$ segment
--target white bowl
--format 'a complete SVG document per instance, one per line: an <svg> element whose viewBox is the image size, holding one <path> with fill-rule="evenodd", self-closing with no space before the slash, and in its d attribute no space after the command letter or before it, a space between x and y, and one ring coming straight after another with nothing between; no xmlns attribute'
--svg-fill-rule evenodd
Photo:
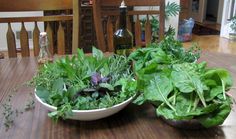
<svg viewBox="0 0 236 139"><path fill-rule="evenodd" d="M91 110L72 110L72 116L68 117L68 119L78 120L85 121L90 121L99 119L107 117L116 113L123 109L125 107L132 101L133 97L132 97L121 103L108 108L97 109ZM56 111L57 108L54 106L48 104L42 101L35 93L36 100L40 103L48 110L52 112L52 111Z"/></svg>

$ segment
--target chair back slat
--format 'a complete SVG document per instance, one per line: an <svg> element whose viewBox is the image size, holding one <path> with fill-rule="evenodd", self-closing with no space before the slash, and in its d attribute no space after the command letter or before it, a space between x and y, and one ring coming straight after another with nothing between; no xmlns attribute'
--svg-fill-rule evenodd
<svg viewBox="0 0 236 139"><path fill-rule="evenodd" d="M1 0L0 3L0 12L5 11L3 12L10 11L37 11L54 10L61 10L72 9L73 3L72 5L72 0L26 0L22 1L18 0Z"/></svg>
<svg viewBox="0 0 236 139"><path fill-rule="evenodd" d="M35 22L35 24L33 32L33 46L34 56L38 56L39 54L39 49L40 51L39 44L39 37L40 31L38 27L37 22Z"/></svg>
<svg viewBox="0 0 236 139"><path fill-rule="evenodd" d="M130 16L127 16L127 20L126 18L127 22L127 28L130 32L132 29L132 24L131 26Z"/></svg>
<svg viewBox="0 0 236 139"><path fill-rule="evenodd" d="M115 29L116 30L118 30L120 25L119 26L120 22L120 18L117 16L116 16Z"/></svg>
<svg viewBox="0 0 236 139"><path fill-rule="evenodd" d="M137 15L137 18L135 24L135 40L136 46L140 46L139 47L142 45L141 34L142 33L141 24L139 17L139 15Z"/></svg>
<svg viewBox="0 0 236 139"><path fill-rule="evenodd" d="M108 46L108 50L109 52L113 52L114 51L113 48L114 48L113 45L113 37L112 37L114 33L112 20L111 17L109 17L107 25L107 38L108 42L107 40Z"/></svg>
<svg viewBox="0 0 236 139"><path fill-rule="evenodd" d="M64 55L65 53L65 32L63 26L62 28L62 24L63 23L59 22L59 27L57 33L57 43L58 49L57 53L60 55Z"/></svg>
<svg viewBox="0 0 236 139"><path fill-rule="evenodd" d="M29 57L30 55L29 46L28 33L25 27L24 22L21 23L20 38L20 43L21 51L20 49L22 57Z"/></svg>
<svg viewBox="0 0 236 139"><path fill-rule="evenodd" d="M48 36L49 46L49 50L51 54L54 54L55 53L54 48L54 42L53 31L51 27L49 22L47 22L46 31Z"/></svg>
<svg viewBox="0 0 236 139"><path fill-rule="evenodd" d="M16 45L15 36L14 32L13 31L10 23L8 23L8 28L6 36L7 40L8 52L8 56L11 58L17 57Z"/></svg>
<svg viewBox="0 0 236 139"><path fill-rule="evenodd" d="M73 0L73 24L72 39L72 52L73 54L77 54L77 49L80 45L80 36L79 38L80 34L79 36L80 30L80 25L79 27L80 21L80 15L81 15L80 13L81 11L79 7L80 7L81 3L80 2L82 1L78 0Z"/></svg>
<svg viewBox="0 0 236 139"><path fill-rule="evenodd" d="M160 9L159 12L160 10L159 18L159 23L160 21L159 25L160 23L159 28L159 41L164 39L165 29L165 0L162 0L160 4Z"/></svg>
<svg viewBox="0 0 236 139"><path fill-rule="evenodd" d="M146 44L152 43L151 42L152 34L151 23L150 22L149 17L147 14L147 19L145 25L145 40Z"/></svg>

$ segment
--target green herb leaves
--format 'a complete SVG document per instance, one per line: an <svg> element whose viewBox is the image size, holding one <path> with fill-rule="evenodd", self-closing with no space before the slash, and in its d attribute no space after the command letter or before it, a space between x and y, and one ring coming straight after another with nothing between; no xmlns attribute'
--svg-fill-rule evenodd
<svg viewBox="0 0 236 139"><path fill-rule="evenodd" d="M47 64L39 70L38 74L34 77L33 81L36 88L36 92L37 96L41 98L41 100L53 106L57 107L57 111L50 113L49 112L49 116L56 120L60 117L64 118L68 118L73 110L87 110L111 107L112 106L122 102L135 95L137 83L131 70L129 59L123 56L114 55L109 57L105 57L101 51L93 47L93 55L85 55L82 50L78 50L78 54L77 56L61 58L56 61L57 62Z"/></svg>

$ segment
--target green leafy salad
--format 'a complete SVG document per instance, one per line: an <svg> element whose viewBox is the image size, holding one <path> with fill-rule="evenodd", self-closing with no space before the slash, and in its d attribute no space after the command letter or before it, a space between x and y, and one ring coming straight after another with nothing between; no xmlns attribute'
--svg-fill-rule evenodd
<svg viewBox="0 0 236 139"><path fill-rule="evenodd" d="M33 84L35 87L37 96L43 101L53 106L57 107L57 111L49 113L49 116L57 120L59 117L66 118L72 113L72 110L90 110L95 109L106 108L111 107L124 101L135 95L136 89L137 84L131 69L130 63L126 57L122 56L114 55L107 57L105 57L101 51L93 47L92 55L85 55L82 50L78 50L78 55L70 58L69 57L61 58L57 60L53 63L49 63L42 66L39 70L37 74L33 79Z"/></svg>
<svg viewBox="0 0 236 139"><path fill-rule="evenodd" d="M196 45L187 50L183 48L181 43L174 40L173 36L168 36L160 44L150 44L149 47L138 49L129 56L134 62L134 70L138 80L138 84L137 86L140 93L138 97L135 101L136 104L140 105L146 102L153 104L156 108L157 115L166 119L177 121L196 119L205 127L213 127L222 124L230 112L231 110L232 99L225 93L233 86L231 74L226 70L221 68L208 68L206 62L198 63L196 62L200 56L200 51Z"/></svg>

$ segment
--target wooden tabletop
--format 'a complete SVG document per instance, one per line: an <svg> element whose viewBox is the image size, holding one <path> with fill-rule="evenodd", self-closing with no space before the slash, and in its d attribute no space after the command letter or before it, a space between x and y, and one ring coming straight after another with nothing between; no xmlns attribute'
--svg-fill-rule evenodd
<svg viewBox="0 0 236 139"><path fill-rule="evenodd" d="M14 125L6 132L3 123L3 115L0 116L0 139L49 139L63 139L61 138L70 139L86 138L97 139L110 139L114 138L121 139L134 139L138 138L149 139L156 138L154 139L179 138L223 138L236 139L236 112L233 110L222 126L209 129L195 130L189 130L177 129L170 126L160 119L157 118L155 114L155 110L151 105L138 106L131 104L119 113L107 118L95 121L86 122L67 120L65 121L61 120L57 123L53 122L47 115L47 112L40 104L36 103L35 109L24 113L15 118ZM15 87L31 79L33 75L37 72L37 63L35 58L23 58L21 59L8 59L0 60L0 103L4 102ZM236 82L236 55L230 55L204 52L200 61L206 60L210 66L227 68L231 73ZM32 88L25 87L21 87L15 94L12 100L14 107L20 108L24 106L30 92L34 92ZM236 98L236 94L234 90L231 90L231 94ZM1 107L1 113L3 111ZM235 110L235 103L234 108Z"/></svg>

